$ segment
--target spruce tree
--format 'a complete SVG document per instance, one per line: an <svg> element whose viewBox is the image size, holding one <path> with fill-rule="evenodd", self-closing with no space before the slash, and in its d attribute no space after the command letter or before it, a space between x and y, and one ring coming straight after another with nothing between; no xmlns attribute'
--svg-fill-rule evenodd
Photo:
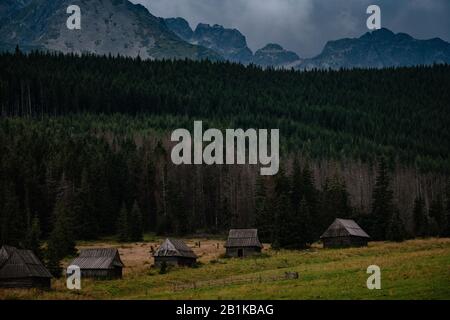
<svg viewBox="0 0 450 320"><path fill-rule="evenodd" d="M57 247L53 245L49 245L46 252L47 259L46 264L46 266L50 273L56 278L60 278L62 274L62 270L61 261L62 259L59 254L58 249Z"/></svg>
<svg viewBox="0 0 450 320"><path fill-rule="evenodd" d="M24 239L26 228L23 227L26 226L26 221L25 216L19 206L20 204L20 200L16 193L15 187L15 183L6 183L4 191L4 203L0 205L3 205L2 215L3 217L2 225L0 227L2 230L2 239L0 239L1 243L13 246L19 246Z"/></svg>
<svg viewBox="0 0 450 320"><path fill-rule="evenodd" d="M445 226L447 225L446 216L444 210L442 199L439 197L435 197L437 198L433 199L429 210L429 216L431 220L431 234L429 235L436 236L441 236L445 231Z"/></svg>
<svg viewBox="0 0 450 320"><path fill-rule="evenodd" d="M390 178L388 174L388 167L385 159L381 158L379 162L378 170L375 187L373 193L372 210L371 214L372 226L371 235L374 240L385 240L387 236L386 232L392 217L394 210L393 197L393 193L390 189Z"/></svg>
<svg viewBox="0 0 450 320"><path fill-rule="evenodd" d="M269 208L267 197L267 192L263 176L258 176L256 181L255 204L255 226L258 230L258 236L262 242L271 242L273 239L273 217L272 212Z"/></svg>
<svg viewBox="0 0 450 320"><path fill-rule="evenodd" d="M133 207L130 213L130 220L129 218L130 223L129 228L130 226L130 240L133 241L142 241L143 237L143 230L142 215L139 207L136 201L135 201L133 205Z"/></svg>
<svg viewBox="0 0 450 320"><path fill-rule="evenodd" d="M327 178L321 196L320 209L317 223L320 227L321 232L325 231L328 226L337 218L353 218L353 209L350 204L350 197L344 181L337 175L332 178Z"/></svg>
<svg viewBox="0 0 450 320"><path fill-rule="evenodd" d="M387 240L391 241L400 242L404 241L406 238L406 232L404 222L400 215L399 211L395 210L390 219L387 230L386 235Z"/></svg>
<svg viewBox="0 0 450 320"><path fill-rule="evenodd" d="M80 187L76 191L74 199L74 208L76 219L78 222L77 226L76 231L80 238L80 239L89 240L96 239L98 236L99 230L94 211L93 204L89 182L87 169L84 169L82 173Z"/></svg>
<svg viewBox="0 0 450 320"><path fill-rule="evenodd" d="M312 221L309 208L308 203L304 198L300 203L299 207L295 210L290 229L291 241L290 247L296 249L303 249L307 247L314 242L314 237L312 225Z"/></svg>
<svg viewBox="0 0 450 320"><path fill-rule="evenodd" d="M293 207L298 207L303 197L303 191L302 184L304 181L304 177L303 179L301 165L297 157L296 157L293 164L293 171L291 179L292 192L291 193L291 199Z"/></svg>
<svg viewBox="0 0 450 320"><path fill-rule="evenodd" d="M428 235L429 224L428 217L425 210L425 203L422 197L418 197L415 199L413 212L414 224L414 235L417 237L424 237Z"/></svg>
<svg viewBox="0 0 450 320"><path fill-rule="evenodd" d="M446 188L446 204L445 208L446 224L445 226L443 235L446 237L450 237L450 180L448 180Z"/></svg>
<svg viewBox="0 0 450 320"><path fill-rule="evenodd" d="M127 242L130 238L128 220L128 212L124 203L120 211L119 216L117 222L117 230L118 240L121 242Z"/></svg>
<svg viewBox="0 0 450 320"><path fill-rule="evenodd" d="M319 205L319 195L318 191L315 187L315 182L313 174L308 164L306 164L303 169L302 173L301 186L301 201L305 200L307 205L309 214L308 215L311 221L317 221L319 217L318 213ZM308 227L310 229L309 231L312 237L318 237L322 231L319 224L315 223L311 223ZM298 203L294 209L298 209L299 204Z"/></svg>
<svg viewBox="0 0 450 320"><path fill-rule="evenodd" d="M291 243L290 235L292 224L292 210L290 192L290 184L288 179L285 173L284 168L280 168L280 170L276 177L275 182L275 221L274 232L273 247L278 248L284 248L288 247Z"/></svg>
<svg viewBox="0 0 450 320"><path fill-rule="evenodd" d="M38 258L41 259L43 258L43 255L41 247L41 232L39 218L35 215L31 220L27 227L27 235L25 239L24 246L27 249L33 251Z"/></svg>
<svg viewBox="0 0 450 320"><path fill-rule="evenodd" d="M68 198L64 195L59 198L55 206L54 214L55 220L53 229L50 234L47 247L47 253L48 267L53 270L55 277L58 274L60 262L64 257L75 254L76 251L75 246L75 235L73 231L74 225L73 227L74 222L71 218L70 208L66 202Z"/></svg>

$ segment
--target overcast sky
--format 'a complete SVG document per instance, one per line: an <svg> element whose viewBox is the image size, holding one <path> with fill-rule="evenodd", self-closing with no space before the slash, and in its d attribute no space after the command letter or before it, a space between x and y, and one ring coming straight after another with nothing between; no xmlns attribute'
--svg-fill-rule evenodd
<svg viewBox="0 0 450 320"><path fill-rule="evenodd" d="M366 25L366 9L371 3L380 5L382 12L382 26L397 32L406 32L417 38L424 39L439 37L450 42L450 0L444 0L130 0L135 3L140 3L147 7L152 14L162 17L183 17L189 22L192 28L196 27L198 23L220 24L228 28L237 28L246 36L249 46L253 51L262 47L269 42L278 43L288 49L295 51L302 57L309 57L319 53L327 41L347 37L355 37L367 32Z"/></svg>

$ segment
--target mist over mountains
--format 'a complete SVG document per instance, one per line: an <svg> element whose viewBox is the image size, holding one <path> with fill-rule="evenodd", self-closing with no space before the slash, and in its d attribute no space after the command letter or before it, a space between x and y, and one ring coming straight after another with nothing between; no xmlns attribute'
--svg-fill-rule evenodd
<svg viewBox="0 0 450 320"><path fill-rule="evenodd" d="M307 59L301 58L301 54L286 50L278 44L270 43L253 53L248 46L246 37L238 29L229 29L222 26L199 23L193 30L186 20L180 17L164 19L154 16L143 6L133 4L127 0L94 0L90 1L76 0L56 0L52 1L38 0L5 0L0 3L0 50L13 50L17 44L24 52L35 49L71 53L85 53L121 55L146 59L158 59L227 60L232 62L278 68L294 68L299 70L353 68L379 68L450 63L450 44L441 39L418 40L404 33L396 34L388 29L384 29L368 32L358 38L349 38L329 41L318 56ZM82 10L82 30L69 30L66 26L67 13L66 8L70 5L79 5Z"/></svg>

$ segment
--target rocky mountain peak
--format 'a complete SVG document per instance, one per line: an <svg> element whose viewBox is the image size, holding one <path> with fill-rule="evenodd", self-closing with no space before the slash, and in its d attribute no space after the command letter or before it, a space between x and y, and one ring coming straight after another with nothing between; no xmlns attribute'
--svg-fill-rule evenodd
<svg viewBox="0 0 450 320"><path fill-rule="evenodd" d="M0 20L9 19L8 23L0 25L0 46L7 49L14 47L18 44L21 48L40 49L70 53L80 53L87 52L99 54L118 54L133 57L139 56L144 59L175 58L183 58L200 59L207 58L216 60L222 58L218 54L208 49L192 45L182 40L169 29L161 18L156 17L141 5L133 4L127 0L93 0L89 1L77 0L21 0L22 4L18 9L10 12L4 17L4 12L0 10ZM69 30L66 26L67 15L66 10L69 5L78 5L82 11L82 30Z"/></svg>
<svg viewBox="0 0 450 320"><path fill-rule="evenodd" d="M284 66L292 63L301 59L299 57L295 52L285 50L280 44L269 43L261 49L256 51L254 57L254 63L265 67L271 66L278 67Z"/></svg>

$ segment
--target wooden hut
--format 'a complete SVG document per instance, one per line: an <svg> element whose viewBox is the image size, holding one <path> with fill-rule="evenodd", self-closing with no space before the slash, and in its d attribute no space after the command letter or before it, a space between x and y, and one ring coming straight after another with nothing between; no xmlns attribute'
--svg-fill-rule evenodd
<svg viewBox="0 0 450 320"><path fill-rule="evenodd" d="M52 276L42 263L31 250L22 250L9 246L3 246L0 250L0 288L34 288L49 289L51 286L51 280Z"/></svg>
<svg viewBox="0 0 450 320"><path fill-rule="evenodd" d="M197 255L193 252L191 248L186 245L183 241L176 239L171 239L167 238L161 245L153 254L155 266L160 267L164 262L168 265L177 266L192 266L196 263Z"/></svg>
<svg viewBox="0 0 450 320"><path fill-rule="evenodd" d="M354 220L342 219L336 219L325 232L320 238L323 242L324 248L333 248L354 247L358 247L367 246L370 237Z"/></svg>
<svg viewBox="0 0 450 320"><path fill-rule="evenodd" d="M259 253L262 251L263 246L260 242L258 237L258 233L257 229L232 229L229 231L229 235L225 245L226 251L226 256L231 257L244 257Z"/></svg>
<svg viewBox="0 0 450 320"><path fill-rule="evenodd" d="M70 265L74 265L80 268L82 278L111 279L121 278L124 265L120 258L120 254L116 248L98 248L94 249L82 249L79 256L70 263Z"/></svg>

